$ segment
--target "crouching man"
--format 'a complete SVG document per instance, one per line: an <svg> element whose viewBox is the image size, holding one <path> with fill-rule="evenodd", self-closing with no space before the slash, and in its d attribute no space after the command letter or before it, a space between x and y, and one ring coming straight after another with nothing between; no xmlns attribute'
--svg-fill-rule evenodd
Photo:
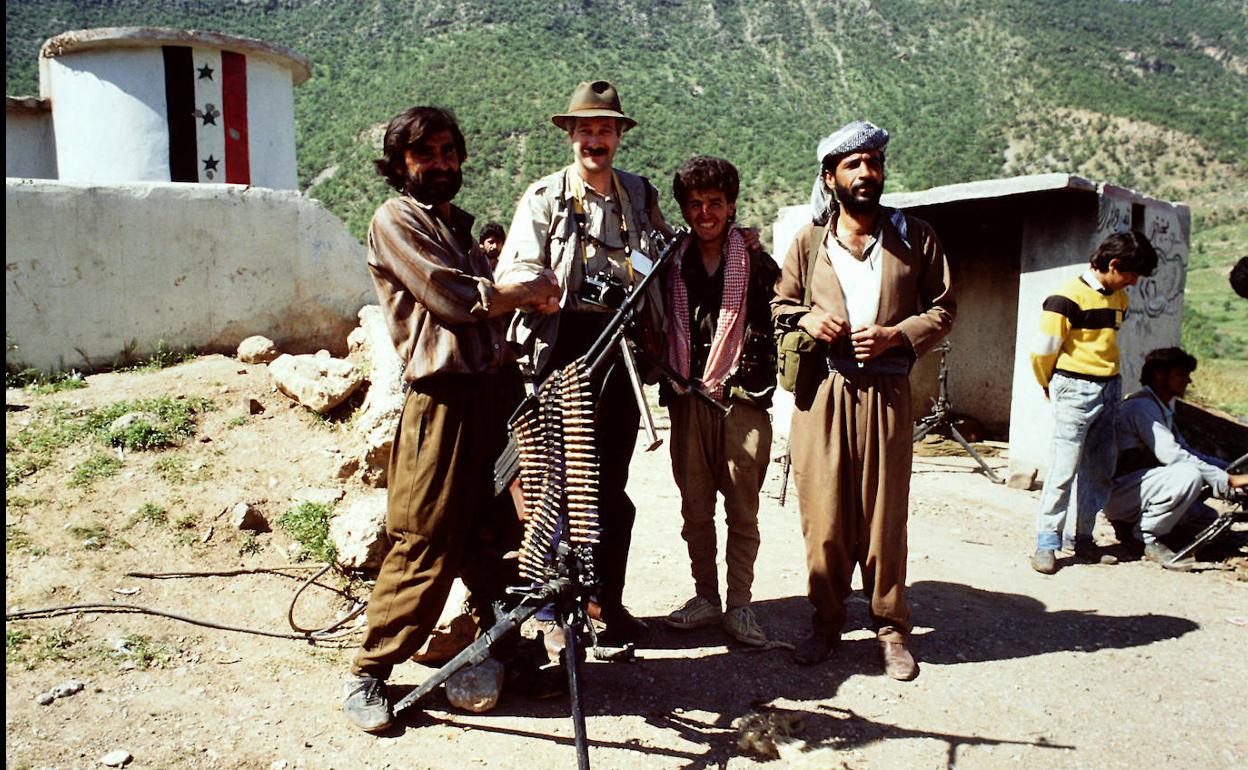
<svg viewBox="0 0 1248 770"><path fill-rule="evenodd" d="M492 495L491 465L506 443L506 418L522 396L522 384L499 318L518 308L538 312L557 311L559 289L552 275L544 272L523 283L495 284L486 254L472 242L472 216L451 204L462 183L461 166L467 156L463 136L452 114L436 107L412 107L389 122L377 169L400 194L380 205L370 224L368 263L390 334L403 363L407 393L390 460L386 528L391 543L369 600L367 631L344 688L343 709L351 722L367 732L385 730L394 719L385 683L394 665L410 658L422 645L439 617L454 578L459 575L472 593L481 625L491 625L490 602L501 597L511 575L501 556L519 544L519 526L509 498Z"/></svg>
<svg viewBox="0 0 1248 770"><path fill-rule="evenodd" d="M1182 522L1214 517L1212 511L1199 500L1208 493L1224 499L1231 490L1248 486L1248 474L1228 474L1223 460L1196 452L1185 442L1174 422L1174 400L1184 396L1198 361L1180 348L1155 349L1147 355L1140 375L1143 388L1119 404L1117 415L1118 458L1110 496L1104 511L1124 545L1133 539L1133 530L1143 539L1145 558L1181 572L1193 568L1195 561L1189 556L1174 562L1175 553L1161 540Z"/></svg>
<svg viewBox="0 0 1248 770"><path fill-rule="evenodd" d="M726 413L699 395L663 387L670 414L673 473L682 497L683 537L687 545L696 595L665 618L668 625L681 630L720 623L728 634L744 644L760 646L768 642L750 606L754 566L760 542L758 524L759 496L769 460L772 431L767 411L777 382L770 305L779 268L762 250L748 251L742 232L733 227L740 179L735 166L723 159L700 156L685 162L674 176L673 193L694 237L685 240L664 285L668 318L667 353L669 365L708 396L727 407ZM722 612L717 578L715 514L717 492L723 495L727 522L727 613Z"/></svg>

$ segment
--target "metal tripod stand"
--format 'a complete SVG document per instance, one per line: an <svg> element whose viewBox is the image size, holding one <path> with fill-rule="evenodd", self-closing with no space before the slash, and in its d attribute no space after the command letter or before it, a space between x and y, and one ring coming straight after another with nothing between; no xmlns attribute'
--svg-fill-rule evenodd
<svg viewBox="0 0 1248 770"><path fill-rule="evenodd" d="M938 428L947 428L951 436L978 464L988 478L994 483L1003 484L1004 482L953 425L953 408L947 390L947 355L951 348L949 342L945 342L935 349L942 354L939 369L939 390L937 398L932 399L932 412L915 422L913 438L913 442L917 442Z"/></svg>

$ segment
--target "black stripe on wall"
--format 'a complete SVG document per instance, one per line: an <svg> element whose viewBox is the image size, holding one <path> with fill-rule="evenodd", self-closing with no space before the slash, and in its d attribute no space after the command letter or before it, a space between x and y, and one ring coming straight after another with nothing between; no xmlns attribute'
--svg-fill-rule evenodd
<svg viewBox="0 0 1248 770"><path fill-rule="evenodd" d="M170 182L199 182L196 133L196 119L193 113L195 109L194 69L191 48L182 46L164 46L163 50L169 145Z"/></svg>

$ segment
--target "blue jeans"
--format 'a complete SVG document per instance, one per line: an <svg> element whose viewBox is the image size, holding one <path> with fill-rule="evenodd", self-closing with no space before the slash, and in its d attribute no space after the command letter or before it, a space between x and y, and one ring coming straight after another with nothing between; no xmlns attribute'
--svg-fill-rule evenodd
<svg viewBox="0 0 1248 770"><path fill-rule="evenodd" d="M1115 427L1115 416L1121 396L1121 380L1117 377L1104 382L1088 381L1056 373L1050 382L1049 395L1054 409L1054 425L1052 461L1044 482L1037 522L1037 548L1041 550L1058 550L1061 545L1063 533L1077 544L1091 544L1096 513L1103 508L1109 496L1117 454ZM1076 512L1073 523L1068 516L1072 486L1075 486Z"/></svg>

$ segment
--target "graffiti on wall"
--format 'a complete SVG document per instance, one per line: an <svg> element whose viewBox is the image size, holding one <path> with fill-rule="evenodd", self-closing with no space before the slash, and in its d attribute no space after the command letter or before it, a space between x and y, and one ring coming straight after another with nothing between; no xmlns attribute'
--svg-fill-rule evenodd
<svg viewBox="0 0 1248 770"><path fill-rule="evenodd" d="M1131 310L1152 318L1181 313L1188 257L1188 248L1177 213L1173 208L1151 206L1143 209L1142 221L1134 223L1149 239L1158 254L1158 267L1152 276L1144 277L1129 290ZM1106 194L1101 197L1098 227L1098 241L1112 233L1130 230L1133 224L1133 205L1140 206L1131 199L1120 199ZM1140 218L1138 209L1134 218Z"/></svg>

